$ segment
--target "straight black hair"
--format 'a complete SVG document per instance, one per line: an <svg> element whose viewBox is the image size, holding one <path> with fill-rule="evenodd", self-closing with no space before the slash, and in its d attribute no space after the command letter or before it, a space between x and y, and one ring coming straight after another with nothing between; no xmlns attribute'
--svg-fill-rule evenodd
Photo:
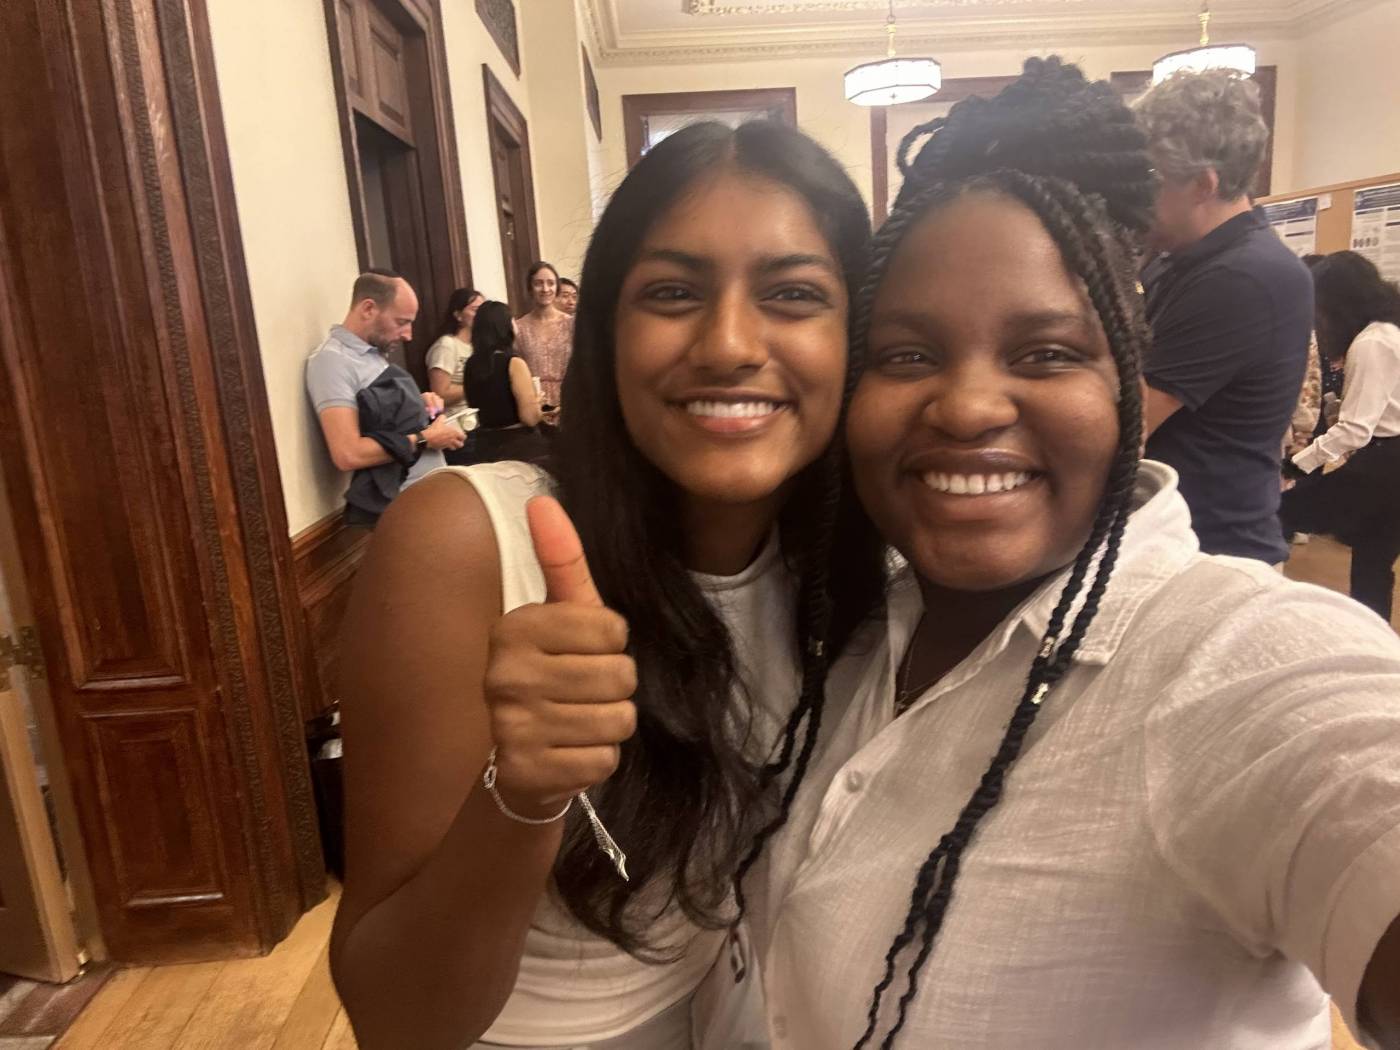
<svg viewBox="0 0 1400 1050"><path fill-rule="evenodd" d="M462 326L455 315L466 307L482 294L474 288L456 288L450 295L445 311L443 319L437 331L435 338L440 338L445 335L456 336Z"/></svg>
<svg viewBox="0 0 1400 1050"><path fill-rule="evenodd" d="M515 331L511 310L507 304L497 301L487 301L478 308L472 327L472 355L467 359L464 370L464 380L468 404L476 406L474 393L485 388L499 372L507 368L514 349Z"/></svg>
<svg viewBox="0 0 1400 1050"><path fill-rule="evenodd" d="M880 1047L893 1048L917 992L919 974L930 956L952 897L962 857L984 816L999 802L1007 777L1044 700L1066 674L1106 591L1130 511L1142 443L1140 360L1149 338L1136 272L1141 236L1150 220L1156 186L1143 135L1118 93L1106 83L1089 83L1078 68L1051 57L1027 61L1022 76L993 99L970 98L956 104L947 115L914 129L900 145L899 160L905 179L889 219L875 238L871 271L854 309L852 356L856 369L863 363L874 297L891 259L908 231L920 220L963 195L977 192L1004 196L1031 208L1057 245L1068 269L1082 280L1106 334L1119 377L1119 442L1100 506L1086 543L1075 559L1001 743L973 795L914 876L909 910L889 949L856 1050L869 1045L881 1023L883 998L907 952L906 986ZM923 137L931 136L911 162L908 155ZM1070 612L1082 595L1083 605L1075 616Z"/></svg>
<svg viewBox="0 0 1400 1050"><path fill-rule="evenodd" d="M1373 322L1384 322L1400 325L1400 288L1385 279L1371 260L1357 252L1346 250L1327 255L1312 268L1318 324L1319 348L1325 357L1335 360L1342 358L1359 333Z"/></svg>
<svg viewBox="0 0 1400 1050"><path fill-rule="evenodd" d="M623 283L652 225L703 180L728 170L772 181L802 198L840 263L848 290L857 288L867 264L870 226L866 207L845 171L820 147L794 128L757 121L732 129L717 123L694 124L668 137L642 159L614 194L594 233L583 268L572 358L564 382L565 413L554 466L561 497L580 534L603 600L628 619L638 672L638 731L623 748L619 769L596 794L598 811L628 855L632 881L621 881L582 821L571 824L554 870L554 883L563 902L584 926L641 958L657 958L661 949L649 936L660 908L673 901L695 924L719 929L735 918L728 901L731 880L765 818L765 788L790 759L803 715L820 698L829 661L880 598L883 546L843 491L837 443L796 478L779 523L784 556L800 580L795 651L801 655L802 685L778 757L768 764L752 755L749 699L739 694L733 639L685 567L676 486L637 449L623 421L615 375L615 319ZM815 738L816 718L808 718L806 750Z"/></svg>

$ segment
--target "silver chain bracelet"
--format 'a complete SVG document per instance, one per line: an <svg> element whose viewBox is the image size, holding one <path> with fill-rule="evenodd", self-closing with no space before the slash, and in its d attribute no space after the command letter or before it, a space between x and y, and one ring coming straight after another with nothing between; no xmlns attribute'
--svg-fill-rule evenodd
<svg viewBox="0 0 1400 1050"><path fill-rule="evenodd" d="M496 764L497 750L493 747L488 758L488 763L482 779L483 786L487 789L501 813L513 821L532 826L542 826L557 822L565 817L572 807L573 799L569 799L561 811L553 816L541 819L526 817L516 813L508 806L496 788L498 772Z"/></svg>
<svg viewBox="0 0 1400 1050"><path fill-rule="evenodd" d="M630 881L626 868L626 856L602 823L586 792L580 792L577 797L590 823L594 837L601 851L609 857L621 877L626 881ZM556 822L564 818L572 806L574 799L570 799L559 813L551 817L541 819L524 817L511 810L496 788L498 770L496 765L497 749L492 747L482 782L500 811L511 820L527 825L540 826Z"/></svg>

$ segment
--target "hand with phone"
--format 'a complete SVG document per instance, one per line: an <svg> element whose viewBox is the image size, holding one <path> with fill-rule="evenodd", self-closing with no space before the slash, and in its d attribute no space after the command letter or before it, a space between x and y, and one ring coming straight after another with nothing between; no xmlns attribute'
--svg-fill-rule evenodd
<svg viewBox="0 0 1400 1050"><path fill-rule="evenodd" d="M423 439L429 448L437 450L461 448L465 442L465 433L460 426L445 416L439 416L421 432Z"/></svg>

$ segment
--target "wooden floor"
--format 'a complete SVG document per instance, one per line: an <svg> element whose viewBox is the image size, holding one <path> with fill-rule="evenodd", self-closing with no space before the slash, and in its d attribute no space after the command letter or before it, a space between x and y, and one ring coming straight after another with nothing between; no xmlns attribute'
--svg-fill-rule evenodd
<svg viewBox="0 0 1400 1050"><path fill-rule="evenodd" d="M163 968L122 970L111 976L70 1030L55 1045L58 1050L353 1050L355 1041L331 983L326 948L338 895L334 896L301 920L289 939L266 958ZM1345 591L1348 561L1346 549L1326 539L1316 539L1295 549L1287 575ZM1334 1050L1359 1049L1334 1013Z"/></svg>
<svg viewBox="0 0 1400 1050"><path fill-rule="evenodd" d="M356 1044L331 982L328 961L328 941L338 893L303 917L289 938L265 958L169 967L126 969L114 974L67 1033L55 1045L55 1050L354 1050Z"/></svg>

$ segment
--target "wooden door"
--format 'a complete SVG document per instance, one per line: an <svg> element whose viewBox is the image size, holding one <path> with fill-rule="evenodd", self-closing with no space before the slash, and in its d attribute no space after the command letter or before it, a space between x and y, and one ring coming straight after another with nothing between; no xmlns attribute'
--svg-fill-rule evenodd
<svg viewBox="0 0 1400 1050"><path fill-rule="evenodd" d="M485 83L487 120L500 235L509 304L517 315L527 312L531 305L528 282L529 267L539 258L539 241L536 223L528 130L525 119L488 67L482 66Z"/></svg>
<svg viewBox="0 0 1400 1050"><path fill-rule="evenodd" d="M0 456L105 940L118 961L158 962L247 954L269 949L324 890L298 702L304 679L297 652L291 558L244 277L202 3L147 0L4 0L0 13L0 302Z"/></svg>
<svg viewBox="0 0 1400 1050"><path fill-rule="evenodd" d="M18 558L3 496L0 492L0 782L0 971L59 984L75 977L79 967L77 939L37 773L37 760L29 736L29 721L21 692L28 673L21 664L35 658L24 641L33 627L20 621L15 610L24 606L11 600L11 589L20 582L16 577Z"/></svg>

